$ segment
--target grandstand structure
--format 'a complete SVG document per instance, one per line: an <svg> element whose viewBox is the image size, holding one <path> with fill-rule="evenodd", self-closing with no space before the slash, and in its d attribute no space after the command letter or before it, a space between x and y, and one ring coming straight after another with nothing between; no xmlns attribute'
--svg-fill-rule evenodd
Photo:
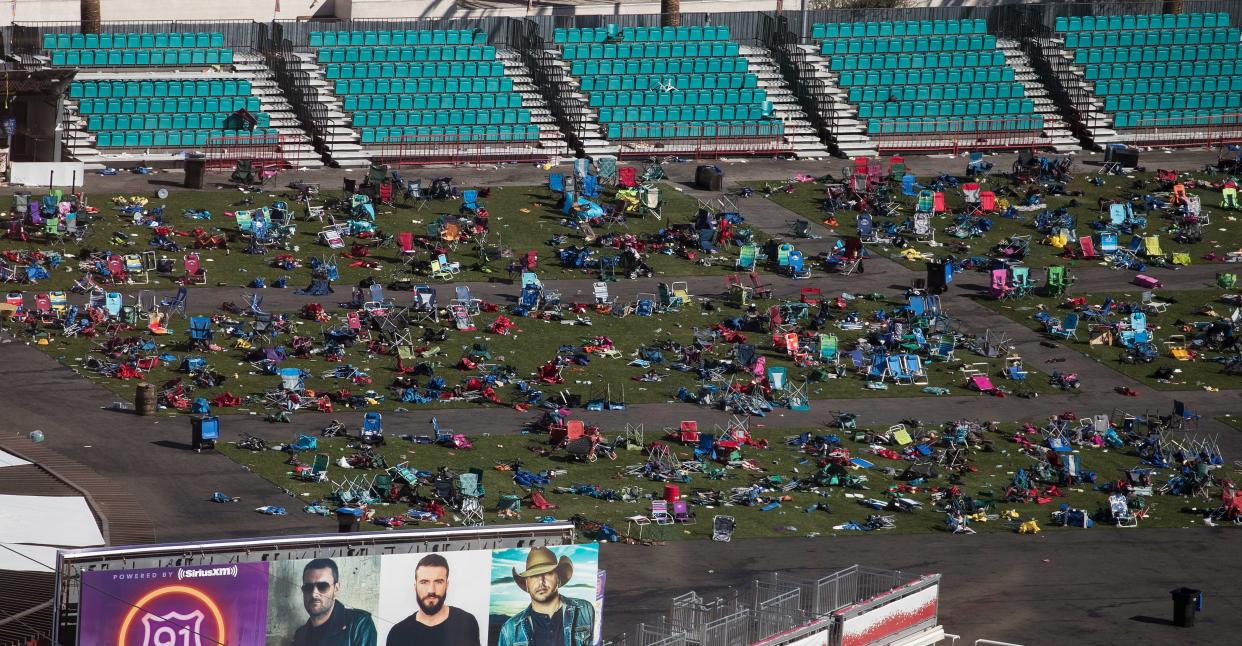
<svg viewBox="0 0 1242 646"><path fill-rule="evenodd" d="M1065 152L1119 142L1141 145L1220 145L1242 141L1238 26L1226 3L1186 1L1186 14L1163 14L1163 3L1129 3L1106 16L1096 5L1069 3L761 13L682 14L681 27L661 27L659 15L563 16L251 22L104 23L100 34L83 34L76 23L18 24L4 28L7 64L31 70L72 70L77 74L66 97L61 129L64 151L91 166L176 162L188 151L205 152L222 167L240 158L287 167L523 162L585 157L855 156L888 153L1034 148Z"/></svg>
<svg viewBox="0 0 1242 646"><path fill-rule="evenodd" d="M1050 84L1059 86L1066 95L1067 113L1085 139L1097 144L1124 142L1140 145L1176 146L1232 143L1242 138L1242 66L1239 62L1239 30L1227 12L1210 11L1175 14L1128 14L1105 16L1057 16L1050 30L1038 36L1039 53L1049 62Z"/></svg>
<svg viewBox="0 0 1242 646"><path fill-rule="evenodd" d="M105 27L101 34L81 34L71 25L11 28L14 57L27 68L77 69L62 116L62 143L69 154L91 168L120 163L156 163L176 161L184 150L200 151L228 166L239 158L277 166L317 167L323 164L267 68L256 53L249 25L220 30L218 23L177 23L139 26L128 24Z"/></svg>

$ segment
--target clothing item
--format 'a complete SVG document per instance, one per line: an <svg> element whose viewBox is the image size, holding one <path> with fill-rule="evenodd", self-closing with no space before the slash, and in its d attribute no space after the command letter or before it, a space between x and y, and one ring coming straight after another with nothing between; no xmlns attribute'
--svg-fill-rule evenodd
<svg viewBox="0 0 1242 646"><path fill-rule="evenodd" d="M561 596L561 640L553 646L592 646L594 634L594 608L590 601ZM510 618L503 624L498 637L498 646L535 646L533 610L529 607Z"/></svg>
<svg viewBox="0 0 1242 646"><path fill-rule="evenodd" d="M378 636L370 613L362 610L348 608L338 601L334 605L328 620L319 626L313 626L309 621L297 629L292 640L292 646L377 646Z"/></svg>
<svg viewBox="0 0 1242 646"><path fill-rule="evenodd" d="M477 620L472 614L455 607L449 607L449 615L446 620L435 626L427 626L418 621L417 614L409 616L394 626L387 637L386 646L481 646L479 626Z"/></svg>

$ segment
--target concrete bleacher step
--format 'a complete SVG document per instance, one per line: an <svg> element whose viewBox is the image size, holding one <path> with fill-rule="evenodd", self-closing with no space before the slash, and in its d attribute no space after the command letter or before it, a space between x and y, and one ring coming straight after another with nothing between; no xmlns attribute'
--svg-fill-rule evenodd
<svg viewBox="0 0 1242 646"><path fill-rule="evenodd" d="M877 155L878 144L866 134L864 123L856 119L857 109L847 102L848 93L839 87L838 83L839 75L831 70L827 59L819 54L819 49L815 45L805 44L797 46L806 59L808 70L812 78L825 86L825 90L817 96L826 110L831 110L833 119L834 131L830 133L832 147L842 154L852 157Z"/></svg>

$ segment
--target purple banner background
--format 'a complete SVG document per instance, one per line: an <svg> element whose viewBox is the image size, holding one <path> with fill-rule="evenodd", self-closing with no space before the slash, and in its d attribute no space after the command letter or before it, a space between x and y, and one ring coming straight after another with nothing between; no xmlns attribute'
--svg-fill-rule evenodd
<svg viewBox="0 0 1242 646"><path fill-rule="evenodd" d="M264 646L267 606L267 562L179 568L157 568L83 573L79 619L79 646L215 646L223 642L233 646ZM226 635L218 635L215 616L209 604L187 592L174 590L178 586L194 590L212 601L223 617ZM167 591L146 602L142 610L135 611L135 605L145 596L158 590ZM126 616L133 610L134 614L125 636L119 634ZM203 619L181 619L176 616L193 617L197 612Z"/></svg>

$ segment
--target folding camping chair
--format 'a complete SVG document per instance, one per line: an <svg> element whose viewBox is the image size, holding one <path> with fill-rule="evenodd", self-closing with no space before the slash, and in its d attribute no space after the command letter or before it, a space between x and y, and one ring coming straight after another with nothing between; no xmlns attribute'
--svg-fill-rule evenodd
<svg viewBox="0 0 1242 646"><path fill-rule="evenodd" d="M758 256L758 246L752 243L743 244L739 249L739 255L735 263L735 268L743 270L753 270Z"/></svg>
<svg viewBox="0 0 1242 646"><path fill-rule="evenodd" d="M360 438L365 444L372 445L384 445L382 414L378 412L368 412L364 416L360 432Z"/></svg>
<svg viewBox="0 0 1242 646"><path fill-rule="evenodd" d="M165 298L161 300L160 305L164 310L166 316L170 317L174 314L180 313L183 317L187 316L188 289L184 286L180 286L177 291L174 297L170 299Z"/></svg>
<svg viewBox="0 0 1242 646"><path fill-rule="evenodd" d="M198 254L191 253L183 256L183 266L186 271L184 280L186 284L194 284L205 285L207 282L207 270L203 268Z"/></svg>

